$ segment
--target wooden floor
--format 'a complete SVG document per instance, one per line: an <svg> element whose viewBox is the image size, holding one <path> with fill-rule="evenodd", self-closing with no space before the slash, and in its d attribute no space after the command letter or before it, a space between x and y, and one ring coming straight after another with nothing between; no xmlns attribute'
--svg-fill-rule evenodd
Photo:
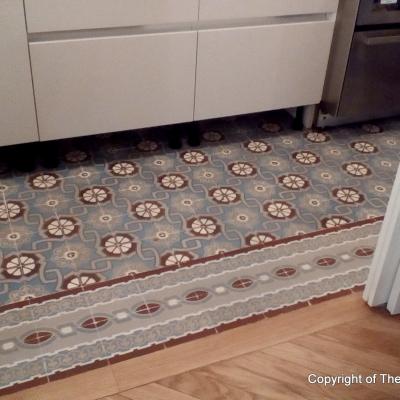
<svg viewBox="0 0 400 400"><path fill-rule="evenodd" d="M333 388L310 384L307 380L309 374L326 375L342 375L361 374L365 377L375 372L400 376L400 317L390 317L384 310L370 310L363 302L359 294L354 294L288 313L279 316L171 348L63 380L34 388L3 398L17 400L48 400L53 399L96 400L195 400L238 399L242 400L281 399L358 399L363 400L400 399L400 385L364 384L347 387L341 384Z"/></svg>

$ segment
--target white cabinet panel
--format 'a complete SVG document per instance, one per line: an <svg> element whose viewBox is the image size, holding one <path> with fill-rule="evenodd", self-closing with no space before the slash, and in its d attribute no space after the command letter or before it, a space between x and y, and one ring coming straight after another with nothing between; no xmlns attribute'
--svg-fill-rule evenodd
<svg viewBox="0 0 400 400"><path fill-rule="evenodd" d="M119 27L171 23L198 21L198 0L25 0L27 17L28 32L42 32Z"/></svg>
<svg viewBox="0 0 400 400"><path fill-rule="evenodd" d="M338 5L338 0L200 0L200 20L218 20L242 18L272 17L279 16L301 15L321 13L335 13Z"/></svg>
<svg viewBox="0 0 400 400"><path fill-rule="evenodd" d="M48 42L35 42L30 44L33 74L35 87L40 135L43 140L138 128L189 121L193 119L196 49L197 34L193 32L173 33L94 38Z"/></svg>
<svg viewBox="0 0 400 400"><path fill-rule="evenodd" d="M319 103L321 99L333 29L334 21L295 23L209 30L199 32L196 98L195 105L195 119L204 119Z"/></svg>
<svg viewBox="0 0 400 400"><path fill-rule="evenodd" d="M29 59L23 4L23 0L1 0L0 5L0 125L0 146L34 141L38 140L34 102Z"/></svg>

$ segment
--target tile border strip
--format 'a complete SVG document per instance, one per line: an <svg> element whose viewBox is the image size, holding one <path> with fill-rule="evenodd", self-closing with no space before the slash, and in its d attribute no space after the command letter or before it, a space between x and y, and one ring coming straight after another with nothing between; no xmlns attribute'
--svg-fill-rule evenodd
<svg viewBox="0 0 400 400"><path fill-rule="evenodd" d="M266 259L270 262L277 263L281 258L288 259L299 256L304 256L308 253L323 251L329 253L333 248L351 243L355 240L366 240L373 237L377 238L381 224L379 221L374 223L337 232L322 234L316 237L301 239L287 243L253 251L246 254L240 254L213 261L208 261L202 264L196 264L195 268L183 266L172 271L166 271L158 274L127 282L117 283L112 286L101 287L60 298L47 300L40 303L30 303L22 308L9 310L0 315L0 330L47 317L51 317L62 313L75 311L100 304L105 305L133 297L142 296L154 291L158 292L164 289L168 290L178 285L191 283L209 277L215 277L236 272L263 265Z"/></svg>
<svg viewBox="0 0 400 400"><path fill-rule="evenodd" d="M136 356L155 346L160 349L164 347L169 347L174 342L179 343L191 337L193 339L204 336L203 330L211 334L214 330L218 333L228 326L236 327L240 320L250 321L279 314L281 310L287 311L308 305L312 305L317 298L334 295L336 297L338 292L350 294L350 289L365 282L369 267L365 266L345 272L291 287L246 298L206 310L151 325L146 328L138 328L132 331L119 333L108 337L100 338L93 342L83 344L73 348L65 349L56 354L43 354L37 358L27 360L15 365L9 365L3 373L18 367L19 372L6 388L21 384L29 380L57 374L61 376L68 371L76 369L81 370L87 366L93 364L93 360L100 362L104 361L112 363L117 360L126 359L126 354L130 354L133 348ZM54 365L52 371L47 369L31 378L23 372L28 369L31 362L47 364L49 362L57 364L57 360L67 351L70 352L71 363L61 368ZM79 355L82 350L89 354L86 361L79 356L74 362L74 353ZM316 282L325 281L322 291L315 287ZM142 335L151 337L152 341L143 341ZM171 333L171 328L178 330ZM122 348L118 345L123 343ZM99 352L100 347L104 349Z"/></svg>
<svg viewBox="0 0 400 400"><path fill-rule="evenodd" d="M233 322L223 323L214 328L207 329L194 333L190 333L180 338L171 339L164 343L160 344L154 344L146 348L137 350L121 355L117 355L108 359L102 360L97 360L89 364L75 367L66 371L56 372L45 377L35 378L32 380L21 383L17 383L12 386L0 389L0 396L15 393L19 391L24 390L71 377L82 373L109 366L121 362L146 355L185 343L191 342L205 337L218 334L230 330L250 324L258 322L264 319L270 319L277 316L315 305L338 298L358 293L364 289L365 285L356 285L350 289L343 289L334 293L329 293L321 297L313 299L309 301L300 301L294 304L247 317L243 318L239 318Z"/></svg>
<svg viewBox="0 0 400 400"><path fill-rule="evenodd" d="M80 288L72 290L67 290L16 303L12 303L0 306L0 315L10 310L23 308L29 305L39 304L49 300L58 299L83 292L92 291L105 287L109 287L119 283L124 283L152 276L159 275L165 272L178 270L178 269L195 267L210 261L219 261L226 258L242 254L246 254L257 250L261 250L274 247L283 244L287 244L296 241L351 229L355 227L359 227L375 223L384 220L383 216L351 223L332 228L323 229L302 235L297 235L272 241L268 243L245 247L227 252L223 254L196 259L181 266L172 266L159 268L153 271L148 271L130 276L126 276L90 285L84 288Z"/></svg>

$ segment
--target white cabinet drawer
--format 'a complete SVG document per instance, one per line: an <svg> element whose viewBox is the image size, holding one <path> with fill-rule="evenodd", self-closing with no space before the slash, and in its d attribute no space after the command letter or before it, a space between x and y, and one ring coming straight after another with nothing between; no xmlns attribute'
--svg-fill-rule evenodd
<svg viewBox="0 0 400 400"><path fill-rule="evenodd" d="M48 42L34 42L30 44L33 75L37 107L39 128L41 139L45 140L176 123L193 120L196 49L197 34L193 32L155 34L94 38Z"/></svg>
<svg viewBox="0 0 400 400"><path fill-rule="evenodd" d="M29 61L28 45L26 36L23 0L1 0L0 5L0 99L0 146L9 145L20 143L37 141L38 139L34 101L32 84Z"/></svg>
<svg viewBox="0 0 400 400"><path fill-rule="evenodd" d="M63 31L74 30L119 27L126 27L142 25L163 24L197 21L198 17L198 0L25 0L28 31L32 33L37 32Z"/></svg>
<svg viewBox="0 0 400 400"><path fill-rule="evenodd" d="M329 53L334 22L326 20L318 22L292 23L263 26L232 28L199 31L196 98L195 105L195 119L204 119L319 103L321 99Z"/></svg>
<svg viewBox="0 0 400 400"><path fill-rule="evenodd" d="M272 17L279 16L301 15L323 13L335 13L338 5L338 0L200 0L200 20L220 20L244 18Z"/></svg>

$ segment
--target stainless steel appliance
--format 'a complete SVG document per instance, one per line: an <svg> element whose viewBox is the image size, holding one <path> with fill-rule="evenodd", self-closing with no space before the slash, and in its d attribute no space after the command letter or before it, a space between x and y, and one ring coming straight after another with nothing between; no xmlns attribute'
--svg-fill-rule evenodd
<svg viewBox="0 0 400 400"><path fill-rule="evenodd" d="M400 0L342 0L339 6L338 21L336 26L321 109L318 119L318 126L330 125L374 119L400 114Z"/></svg>

